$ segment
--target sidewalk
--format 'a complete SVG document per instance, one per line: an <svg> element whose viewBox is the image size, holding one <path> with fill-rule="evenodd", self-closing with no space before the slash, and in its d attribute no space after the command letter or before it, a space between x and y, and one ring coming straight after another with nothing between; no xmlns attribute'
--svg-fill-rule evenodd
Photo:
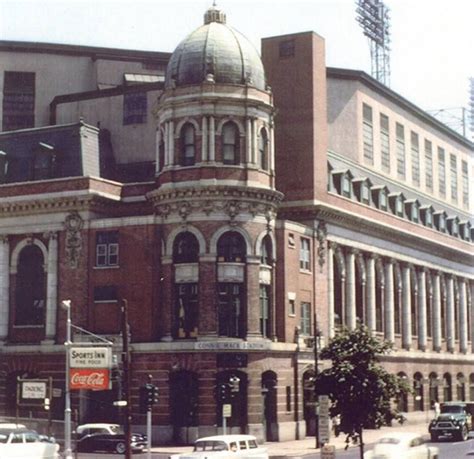
<svg viewBox="0 0 474 459"><path fill-rule="evenodd" d="M302 440L298 440L282 442L268 442L263 445L268 449L269 456L275 459L295 457L299 457L321 451L315 448L315 437L309 437ZM390 432L398 431L418 433L424 436L428 436L428 423L424 422L411 422L402 424L394 423L392 427L384 427L380 429L368 429L363 431L364 443L368 445L375 442L382 436ZM159 457L166 458L173 454L186 453L193 451L191 446L174 447L170 446L164 446L162 447L152 447L152 453L159 453ZM332 436L329 444L334 445L338 451L346 446L345 440L346 436L342 433L337 437ZM359 445L350 445L351 449Z"/></svg>

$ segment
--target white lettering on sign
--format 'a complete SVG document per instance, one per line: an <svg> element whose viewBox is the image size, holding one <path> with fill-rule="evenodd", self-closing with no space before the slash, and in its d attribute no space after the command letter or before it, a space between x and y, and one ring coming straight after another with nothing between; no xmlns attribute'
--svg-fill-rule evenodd
<svg viewBox="0 0 474 459"><path fill-rule="evenodd" d="M269 345L266 343L260 343L238 342L196 342L195 345L195 349L208 350L261 350L268 349Z"/></svg>
<svg viewBox="0 0 474 459"><path fill-rule="evenodd" d="M71 380L71 385L76 385L96 387L101 387L104 383L105 377L104 379L104 374L95 372L88 374L82 374L76 373L72 375Z"/></svg>
<svg viewBox="0 0 474 459"><path fill-rule="evenodd" d="M111 349L106 347L83 347L79 348L70 348L70 364L71 368L111 368Z"/></svg>
<svg viewBox="0 0 474 459"><path fill-rule="evenodd" d="M46 394L47 386L46 382L30 381L22 381L22 399L46 399Z"/></svg>

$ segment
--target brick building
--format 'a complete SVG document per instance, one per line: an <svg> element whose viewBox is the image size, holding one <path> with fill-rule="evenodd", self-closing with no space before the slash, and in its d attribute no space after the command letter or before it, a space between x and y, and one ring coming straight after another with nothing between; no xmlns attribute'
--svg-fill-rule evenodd
<svg viewBox="0 0 474 459"><path fill-rule="evenodd" d="M160 391L160 402L153 416L154 442L186 441L215 432L222 422L214 388L234 375L241 381L228 424L236 431L246 431L268 440L300 438L314 433L313 352L315 329L321 346L342 327L364 323L377 335L395 343L396 351L382 360L387 369L408 378L416 394L398 402L404 411L428 411L431 400L474 399L473 202L474 145L362 71L326 68L324 40L312 32L262 39L262 58L244 37L226 23L225 13L212 6L205 14L204 24L185 38L172 54L33 43L0 42L0 122L0 416L15 415L16 377L52 377L54 388L64 388L65 313L59 306L61 300L71 299L73 324L114 341L117 355L121 349L120 302L128 302L132 358L132 411L134 425L144 426L145 416L138 411L138 389L151 374ZM75 391L72 402L80 421L120 420L120 411L111 404L121 396L120 366L116 367L111 391ZM61 420L65 406L62 394L52 401L52 416ZM45 416L40 407L33 415Z"/></svg>

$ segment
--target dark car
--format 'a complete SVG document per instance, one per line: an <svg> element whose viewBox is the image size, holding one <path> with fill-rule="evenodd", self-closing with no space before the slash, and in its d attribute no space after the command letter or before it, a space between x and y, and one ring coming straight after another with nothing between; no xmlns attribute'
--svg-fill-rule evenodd
<svg viewBox="0 0 474 459"><path fill-rule="evenodd" d="M94 452L98 451L113 452L120 454L125 453L126 448L125 435L121 426L117 424L101 423L92 423L78 426L76 430L77 436L77 452ZM136 433L131 433L131 446L132 452L141 452L147 446L147 436Z"/></svg>

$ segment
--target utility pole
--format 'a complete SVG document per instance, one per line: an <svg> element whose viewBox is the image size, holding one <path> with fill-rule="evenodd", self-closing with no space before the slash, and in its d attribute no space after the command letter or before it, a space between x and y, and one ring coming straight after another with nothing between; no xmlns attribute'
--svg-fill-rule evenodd
<svg viewBox="0 0 474 459"><path fill-rule="evenodd" d="M130 354L129 347L130 331L128 321L128 303L126 299L122 299L121 305L122 323L122 338L123 344L122 353L123 375L123 380L122 382L124 398L126 402L124 409L124 428L126 448L125 453L125 459L131 459L131 418L130 395Z"/></svg>

